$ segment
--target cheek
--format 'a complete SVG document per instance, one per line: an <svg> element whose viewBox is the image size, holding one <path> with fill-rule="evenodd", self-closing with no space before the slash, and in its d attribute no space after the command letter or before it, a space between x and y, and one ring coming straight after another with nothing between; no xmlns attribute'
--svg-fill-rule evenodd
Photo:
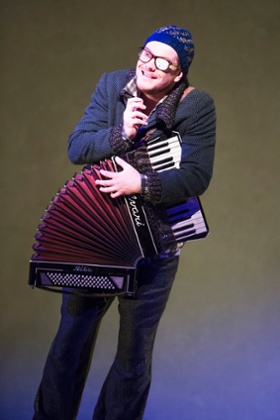
<svg viewBox="0 0 280 420"><path fill-rule="evenodd" d="M136 68L136 75L141 73L141 63L137 63Z"/></svg>
<svg viewBox="0 0 280 420"><path fill-rule="evenodd" d="M136 70L136 84L137 84L140 89L143 83L143 77L142 72L140 67L137 67Z"/></svg>
<svg viewBox="0 0 280 420"><path fill-rule="evenodd" d="M140 72L143 68L143 70L145 69L145 65L147 64L140 62L142 61L137 61L136 66L136 73L137 71Z"/></svg>
<svg viewBox="0 0 280 420"><path fill-rule="evenodd" d="M142 75L143 67L142 63L138 64L137 63L136 70L136 79L138 79L138 80L143 78L143 73Z"/></svg>
<svg viewBox="0 0 280 420"><path fill-rule="evenodd" d="M173 85L174 83L174 79L171 75L167 74L164 75L164 76L159 79L160 80L160 84L165 86L169 85Z"/></svg>

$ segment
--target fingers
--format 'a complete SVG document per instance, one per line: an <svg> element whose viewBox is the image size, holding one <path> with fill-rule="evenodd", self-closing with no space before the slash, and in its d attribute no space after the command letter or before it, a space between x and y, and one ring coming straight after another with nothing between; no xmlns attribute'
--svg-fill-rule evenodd
<svg viewBox="0 0 280 420"><path fill-rule="evenodd" d="M116 195L118 192L121 196L121 190L119 186L115 181L113 177L109 178L111 179L101 180L96 180L96 184L99 188L100 191L104 193L111 194L111 196ZM101 174L108 177L111 176L108 172L106 176L106 172L108 171L103 171L105 172Z"/></svg>
<svg viewBox="0 0 280 420"><path fill-rule="evenodd" d="M118 165L123 169L128 168L128 166L130 166L128 163L121 158L117 156L115 159L115 160L117 164Z"/></svg>
<svg viewBox="0 0 280 420"><path fill-rule="evenodd" d="M141 111L145 111L146 107L146 106L141 98L130 98L127 103L127 107L126 109L128 113L128 116L131 117L131 122L134 126L136 124L135 123L143 125L147 123L147 115L143 112Z"/></svg>
<svg viewBox="0 0 280 420"><path fill-rule="evenodd" d="M127 102L127 107L125 108L131 111L132 111L136 109L141 109L145 110L146 108L146 106L145 106L142 98L134 97L133 98L129 98Z"/></svg>
<svg viewBox="0 0 280 420"><path fill-rule="evenodd" d="M148 117L144 112L146 108L142 99L137 97L133 97L128 99L126 109L123 116L123 122L124 130L127 136L132 139L136 135L137 131L141 125L147 125L147 121Z"/></svg>
<svg viewBox="0 0 280 420"><path fill-rule="evenodd" d="M120 180L115 178L116 177L111 177L110 179L104 180L96 180L96 184L99 186L99 190L103 193L110 194L112 198L115 198L126 194L127 186L125 187L121 182L120 184ZM102 173L105 177L105 172L104 174Z"/></svg>
<svg viewBox="0 0 280 420"><path fill-rule="evenodd" d="M141 177L138 171L129 164L120 158L116 158L117 162L122 168L123 170L119 172L114 172L103 170L100 171L101 175L107 179L100 179L96 180L96 185L99 187L100 191L109 194L114 198L123 195L127 195L135 193L139 193L141 190Z"/></svg>

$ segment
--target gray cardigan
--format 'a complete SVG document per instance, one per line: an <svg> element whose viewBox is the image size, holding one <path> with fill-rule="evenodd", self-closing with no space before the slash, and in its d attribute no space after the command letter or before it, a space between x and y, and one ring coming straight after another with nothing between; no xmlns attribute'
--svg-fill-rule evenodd
<svg viewBox="0 0 280 420"><path fill-rule="evenodd" d="M167 204L179 202L194 196L200 196L207 188L212 176L214 158L216 119L214 102L210 95L197 89L193 90L180 101L184 87L178 86L157 108L155 112L151 115L147 129L155 128L154 137L160 135L170 136L172 131L179 132L182 140L182 154L180 168L168 170L158 173L146 172L141 165L137 165L137 158L134 165L140 172L148 174L148 189L150 193L146 199L153 204ZM94 92L82 118L75 128L68 141L68 156L73 164L85 164L97 162L114 155L121 155L133 149L133 142L122 139L122 122L127 99L123 91L127 83L135 74L134 70L121 70L103 74Z"/></svg>

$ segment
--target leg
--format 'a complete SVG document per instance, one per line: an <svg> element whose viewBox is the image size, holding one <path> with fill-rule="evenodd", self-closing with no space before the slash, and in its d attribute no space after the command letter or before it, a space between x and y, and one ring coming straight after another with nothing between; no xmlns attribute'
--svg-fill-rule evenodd
<svg viewBox="0 0 280 420"><path fill-rule="evenodd" d="M79 295L64 294L61 310L61 319L58 331L50 349L45 366L42 380L36 396L34 420L42 420L46 419L59 420L71 420L75 419L78 409L91 360L92 353L100 322L103 316L114 299L87 297Z"/></svg>
<svg viewBox="0 0 280 420"><path fill-rule="evenodd" d="M151 367L153 346L158 325L164 310L178 266L178 256L162 260L153 260L140 266L139 271L137 299L119 298L120 326L118 348L115 360L105 381L92 420L138 420L142 419L149 391L151 380Z"/></svg>

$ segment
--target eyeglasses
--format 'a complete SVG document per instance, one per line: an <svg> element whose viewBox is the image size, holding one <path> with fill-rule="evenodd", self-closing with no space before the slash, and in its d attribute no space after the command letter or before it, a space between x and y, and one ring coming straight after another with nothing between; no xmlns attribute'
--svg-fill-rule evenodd
<svg viewBox="0 0 280 420"><path fill-rule="evenodd" d="M169 67L171 65L175 66L177 69L178 65L169 61L165 58L159 57L154 55L148 50L143 47L141 47L138 54L139 60L144 63L147 63L153 59L155 64L156 68L162 71L166 71Z"/></svg>

